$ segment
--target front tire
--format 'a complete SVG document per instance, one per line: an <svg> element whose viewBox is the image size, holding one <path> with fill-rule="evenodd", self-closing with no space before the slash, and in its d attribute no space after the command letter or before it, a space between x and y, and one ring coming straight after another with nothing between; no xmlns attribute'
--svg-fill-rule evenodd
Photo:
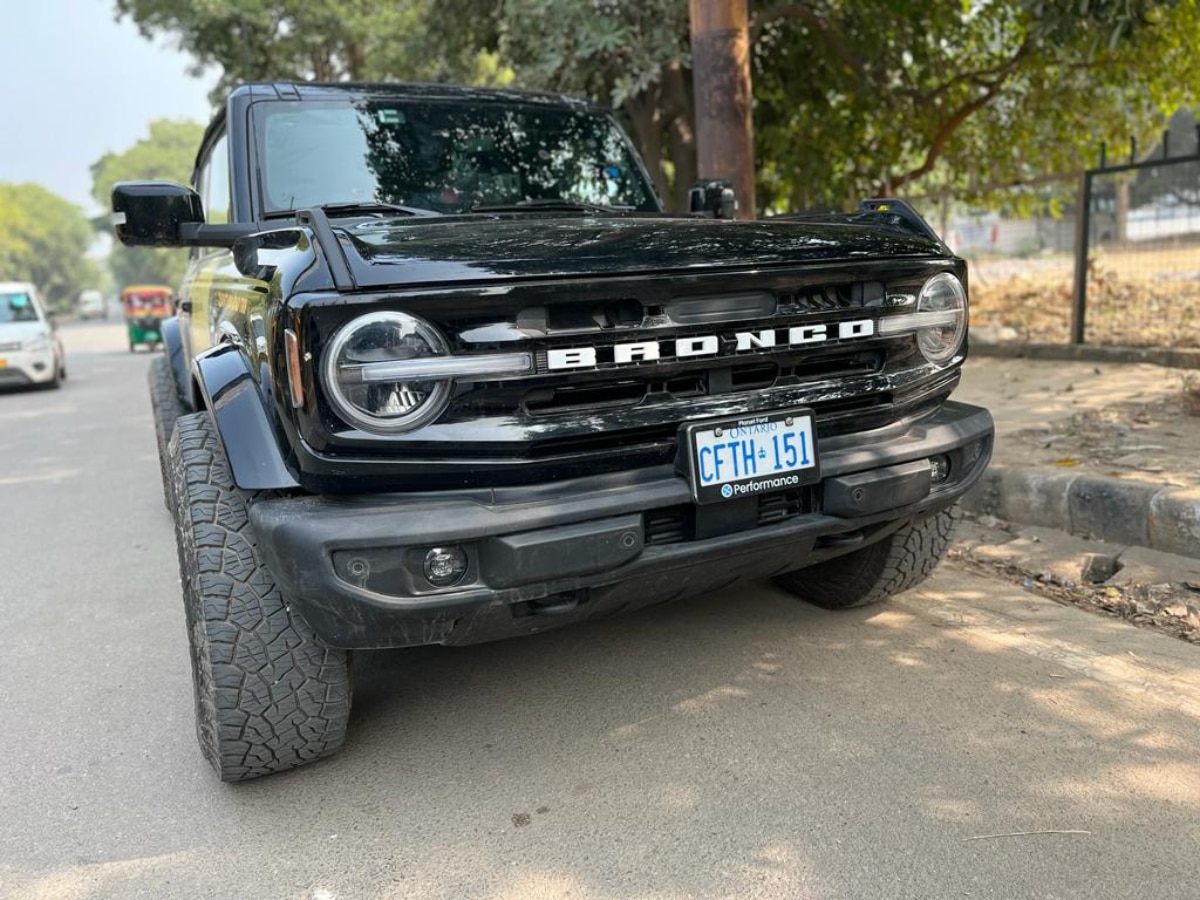
<svg viewBox="0 0 1200 900"><path fill-rule="evenodd" d="M777 576L774 580L779 587L801 599L827 609L843 609L874 604L915 586L925 580L944 557L950 546L957 519L956 510L947 509L909 523L884 539L861 549L809 567Z"/></svg>
<svg viewBox="0 0 1200 900"><path fill-rule="evenodd" d="M177 420L186 410L179 398L167 357L159 354L151 363L148 373L148 380L162 485L164 504L169 511L173 510L172 486L168 468L168 444Z"/></svg>
<svg viewBox="0 0 1200 900"><path fill-rule="evenodd" d="M176 516L176 534L192 663L198 738L202 752L224 781L239 781L286 770L334 753L343 743L351 702L349 655L344 651L324 646L288 604L262 562L247 512L256 495L237 490L208 412L179 416L168 449Z"/></svg>

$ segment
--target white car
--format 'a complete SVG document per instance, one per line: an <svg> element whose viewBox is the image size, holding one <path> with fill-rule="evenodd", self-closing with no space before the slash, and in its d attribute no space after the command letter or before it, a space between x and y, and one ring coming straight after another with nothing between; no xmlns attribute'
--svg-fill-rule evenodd
<svg viewBox="0 0 1200 900"><path fill-rule="evenodd" d="M79 295L76 306L79 317L84 320L95 318L107 319L107 307L102 293L98 290L89 289L82 291Z"/></svg>
<svg viewBox="0 0 1200 900"><path fill-rule="evenodd" d="M0 387L38 385L57 388L66 377L65 355L52 317L46 312L34 285L24 282L0 282Z"/></svg>

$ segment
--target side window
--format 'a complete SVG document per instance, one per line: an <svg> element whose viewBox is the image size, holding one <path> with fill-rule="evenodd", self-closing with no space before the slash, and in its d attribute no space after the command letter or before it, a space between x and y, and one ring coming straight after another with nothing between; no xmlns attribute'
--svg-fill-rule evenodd
<svg viewBox="0 0 1200 900"><path fill-rule="evenodd" d="M213 224L229 223L231 202L230 189L230 168L227 137L223 134L212 147L198 174L196 188L202 199L207 222Z"/></svg>

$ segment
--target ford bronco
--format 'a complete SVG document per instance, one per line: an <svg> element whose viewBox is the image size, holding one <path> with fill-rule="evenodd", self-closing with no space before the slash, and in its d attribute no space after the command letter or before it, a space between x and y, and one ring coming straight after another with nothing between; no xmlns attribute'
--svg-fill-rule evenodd
<svg viewBox="0 0 1200 900"><path fill-rule="evenodd" d="M740 579L769 579L796 596L832 609L873 603L921 582L948 549L955 502L988 465L993 428L989 412L950 400L967 350L967 268L905 202L867 200L857 212L734 221L730 192L718 182L697 186L691 214L667 215L633 146L608 111L562 95L427 85L325 85L277 83L238 87L205 132L192 183L122 182L112 192L116 234L127 245L190 246L193 257L149 378L167 504L175 520L201 749L224 780L250 779L323 757L342 745L351 703L350 653L355 649L469 643L519 635L712 590Z"/></svg>

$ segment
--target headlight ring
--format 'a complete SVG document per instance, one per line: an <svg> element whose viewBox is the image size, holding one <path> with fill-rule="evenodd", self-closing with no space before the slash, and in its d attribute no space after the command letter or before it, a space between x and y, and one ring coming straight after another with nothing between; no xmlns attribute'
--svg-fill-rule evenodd
<svg viewBox="0 0 1200 900"><path fill-rule="evenodd" d="M421 427L441 414L449 401L452 379L382 379L366 377L371 364L447 357L451 351L444 338L432 325L411 315L394 311L380 311L361 316L344 325L334 336L325 355L324 378L329 400L346 422L366 431L383 434L398 434Z"/></svg>
<svg viewBox="0 0 1200 900"><path fill-rule="evenodd" d="M916 332L917 344L927 361L938 366L944 366L951 362L960 351L966 333L968 316L966 291L961 281L952 273L942 272L929 279L922 287L917 302L917 319L922 318L922 314L931 314L938 319L938 324L921 327Z"/></svg>

